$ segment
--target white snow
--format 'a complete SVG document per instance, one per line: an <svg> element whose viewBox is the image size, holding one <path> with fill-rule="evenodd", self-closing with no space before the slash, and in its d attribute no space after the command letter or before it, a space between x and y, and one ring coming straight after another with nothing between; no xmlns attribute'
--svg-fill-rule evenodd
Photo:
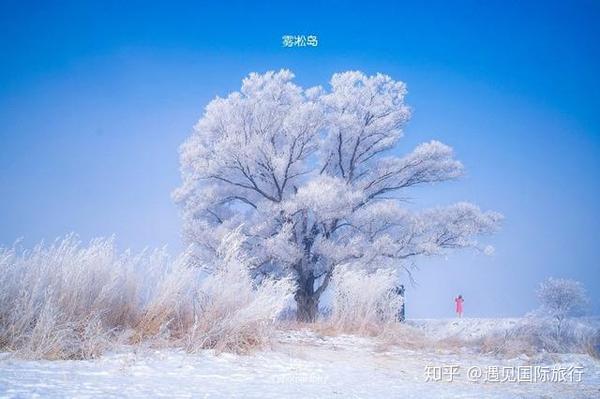
<svg viewBox="0 0 600 399"><path fill-rule="evenodd" d="M480 355L466 351L458 354L406 350L395 347L381 348L374 339L350 336L324 337L308 331L281 332L276 346L249 355L217 354L211 351L190 354L175 350L143 350L127 347L92 361L23 361L4 354L0 360L0 397L121 397L144 398L148 397L255 398L387 398L391 397L414 398L452 397L457 398L591 398L600 396L600 362L586 355L553 355L553 361L559 364L583 366L584 373L581 383L477 383L469 381L464 374L470 366L513 366L537 364L525 355L515 359L505 359ZM461 374L452 382L425 382L425 366L459 365ZM421 321L412 321L433 330L437 321ZM453 329L468 324L470 320L464 319L455 324L447 321ZM511 324L511 319L496 320L496 325ZM491 321L470 322L476 325L491 325Z"/></svg>
<svg viewBox="0 0 600 399"><path fill-rule="evenodd" d="M523 319L519 318L453 318L451 319L417 319L407 320L408 324L423 330L430 338L440 339L452 337L459 337L463 339L475 339L480 338L492 332L505 331L517 325Z"/></svg>
<svg viewBox="0 0 600 399"><path fill-rule="evenodd" d="M407 324L420 329L430 338L441 339L454 337L466 340L477 339L492 333L505 332L527 320L522 318L447 318L445 319L411 319L407 320ZM568 319L572 328L594 328L600 331L600 317L580 317Z"/></svg>

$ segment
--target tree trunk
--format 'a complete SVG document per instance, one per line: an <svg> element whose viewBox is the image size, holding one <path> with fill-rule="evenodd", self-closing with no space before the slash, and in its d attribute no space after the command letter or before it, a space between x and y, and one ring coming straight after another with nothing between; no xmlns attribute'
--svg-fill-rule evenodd
<svg viewBox="0 0 600 399"><path fill-rule="evenodd" d="M397 287L396 288L396 294L402 297L403 301L401 306L397 315L397 321L404 322L405 320L405 288L403 284L402 284Z"/></svg>
<svg viewBox="0 0 600 399"><path fill-rule="evenodd" d="M320 293L315 292L314 285L315 277L311 274L303 276L297 280L297 289L295 295L295 299L297 306L297 320L301 322L314 322L317 318Z"/></svg>
<svg viewBox="0 0 600 399"><path fill-rule="evenodd" d="M319 300L316 295L306 295L303 292L297 291L295 297L296 302L297 306L297 320L301 322L306 322L310 323L315 321L317 317Z"/></svg>

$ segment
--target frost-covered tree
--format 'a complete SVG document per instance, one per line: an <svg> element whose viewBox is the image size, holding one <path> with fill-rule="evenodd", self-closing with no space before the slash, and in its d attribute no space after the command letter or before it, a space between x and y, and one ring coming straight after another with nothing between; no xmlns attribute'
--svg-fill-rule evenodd
<svg viewBox="0 0 600 399"><path fill-rule="evenodd" d="M566 318L570 316L577 316L583 314L589 301L583 283L570 279L554 278L550 277L543 281L540 285L537 291L537 296L540 303L539 313L545 316L548 316L555 320L557 337L561 335L561 328Z"/></svg>
<svg viewBox="0 0 600 399"><path fill-rule="evenodd" d="M403 197L411 187L457 179L463 172L462 164L454 159L452 148L437 141L421 144L405 156L397 156L394 151L410 114L405 102L406 85L383 74L368 76L360 72L334 73L328 90L318 87L304 89L293 82L294 75L287 70L262 74L253 73L243 80L241 90L210 102L192 134L181 147L180 156L183 185L174 192L175 201L182 207L185 238L196 246L198 255L208 262L224 236L238 227L245 237L245 243L254 260L253 269L256 274L292 276L297 286L295 295L299 320L310 321L316 317L320 296L329 284L333 271L340 265L370 269L392 267L408 270L416 256L442 254L447 249L477 247L476 235L493 231L502 217L497 213L480 211L474 204L462 203L421 211L412 211L403 206Z"/></svg>

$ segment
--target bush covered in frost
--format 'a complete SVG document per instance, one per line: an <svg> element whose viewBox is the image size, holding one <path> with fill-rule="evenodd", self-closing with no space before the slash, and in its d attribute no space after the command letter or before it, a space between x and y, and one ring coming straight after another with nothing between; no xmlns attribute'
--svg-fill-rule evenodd
<svg viewBox="0 0 600 399"><path fill-rule="evenodd" d="M540 285L536 292L540 305L538 309L532 312L513 328L503 332L496 332L488 335L481 340L485 351L508 354L549 352L550 353L587 353L598 358L600 350L600 332L594 323L589 323L585 319L574 317L584 314L589 301L582 283L571 279L547 278Z"/></svg>
<svg viewBox="0 0 600 399"><path fill-rule="evenodd" d="M403 298L396 293L397 278L393 271L385 269L379 269L373 272L348 268L338 268L332 277L333 297L330 316L328 323L337 330L346 332L365 333L373 333L380 332L384 326L395 322L399 310L402 304Z"/></svg>
<svg viewBox="0 0 600 399"><path fill-rule="evenodd" d="M217 252L218 256L211 273L201 280L194 275L195 269L181 270L170 277L158 291L155 302L151 303L139 330L144 334L155 334L163 331L169 333L169 338L181 341L186 348L191 351L208 348L239 352L244 352L253 347L265 344L269 341L277 317L292 297L293 285L289 279L265 279L258 284L250 276L248 266L251 262L241 252L242 238L237 231L226 236Z"/></svg>
<svg viewBox="0 0 600 399"><path fill-rule="evenodd" d="M48 245L41 244L28 251L16 247L0 248L0 350L9 350L30 358L92 358L117 343L139 343L147 340L185 347L189 350L204 348L240 351L267 342L274 319L287 302L292 286L288 280L267 280L257 285L250 277L243 257L239 255L239 236L232 234L226 238L212 274L192 262L186 253L172 260L164 250L145 251L135 254L130 251L118 253L112 239L97 239L84 246L72 235Z"/></svg>

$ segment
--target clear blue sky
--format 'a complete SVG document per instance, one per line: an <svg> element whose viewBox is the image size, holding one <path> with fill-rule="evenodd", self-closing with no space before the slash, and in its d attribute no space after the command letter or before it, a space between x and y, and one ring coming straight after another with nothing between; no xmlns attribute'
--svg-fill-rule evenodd
<svg viewBox="0 0 600 399"><path fill-rule="evenodd" d="M386 73L409 84L408 102L415 110L400 151L407 151L420 142L436 138L453 146L469 172L461 181L411 192L415 205L425 206L469 200L507 216L503 230L489 240L497 249L493 257L465 253L424 261L415 276L419 286L408 288L409 317L452 316L453 295L463 293L467 316L520 315L534 307L533 288L548 275L582 279L592 295L596 314L600 308L600 200L600 23L600 1L527 2L330 2L327 6L307 1L215 4L164 2L36 2L0 0L0 245L8 245L21 236L27 245L75 231L84 239L116 233L120 248L166 245L174 252L180 250L179 219L169 194L179 183L177 146L184 140L209 100L239 88L241 78L250 72L290 67L302 85L325 84L333 72L351 69ZM285 49L280 45L283 34L317 34L319 48Z"/></svg>

